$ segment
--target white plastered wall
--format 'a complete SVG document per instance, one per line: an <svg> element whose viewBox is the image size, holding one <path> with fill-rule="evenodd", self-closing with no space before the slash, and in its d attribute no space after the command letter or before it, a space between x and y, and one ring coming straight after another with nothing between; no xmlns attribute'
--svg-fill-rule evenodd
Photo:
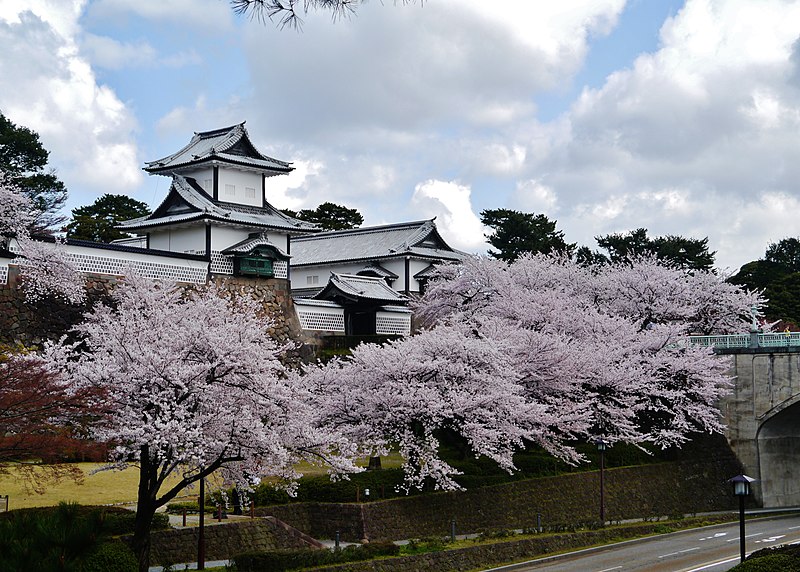
<svg viewBox="0 0 800 572"><path fill-rule="evenodd" d="M197 182L205 191L209 196L213 196L213 169L208 168L184 172L184 176L194 178Z"/></svg>
<svg viewBox="0 0 800 572"><path fill-rule="evenodd" d="M263 206L262 174L256 172L242 171L223 167L219 168L218 191L217 199L221 201L253 206Z"/></svg>
<svg viewBox="0 0 800 572"><path fill-rule="evenodd" d="M150 232L150 237L149 248L159 250L184 253L187 252L205 252L205 226L196 226L187 228L174 229L154 230Z"/></svg>
<svg viewBox="0 0 800 572"><path fill-rule="evenodd" d="M253 233L259 232L261 230L254 227L246 228L230 226L212 226L211 237L211 250L220 252L233 245L246 239ZM271 243L278 247L285 253L287 249L287 235L275 232L266 232L267 236Z"/></svg>
<svg viewBox="0 0 800 572"><path fill-rule="evenodd" d="M355 263L348 263L321 265L316 265L312 267L292 267L292 288L299 289L313 287L322 287L327 283L331 272L342 274L356 274L369 264L368 260ZM405 258L378 261L382 267L398 276L391 285L394 290L402 293L405 289ZM409 291L418 293L420 289L419 281L413 278L415 274L427 268L430 262L426 260L420 260L410 259L409 264ZM307 278L317 276L316 281Z"/></svg>

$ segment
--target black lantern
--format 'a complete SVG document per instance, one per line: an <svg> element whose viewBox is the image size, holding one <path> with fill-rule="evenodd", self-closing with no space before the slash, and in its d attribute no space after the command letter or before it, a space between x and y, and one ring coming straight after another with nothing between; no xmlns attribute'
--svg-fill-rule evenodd
<svg viewBox="0 0 800 572"><path fill-rule="evenodd" d="M740 560L742 563L745 559L745 523L744 512L745 498L750 495L750 483L754 482L756 479L743 474L730 478L728 482L733 484L734 491L734 495L739 498L739 511L740 533Z"/></svg>
<svg viewBox="0 0 800 572"><path fill-rule="evenodd" d="M608 443L605 439L598 439L595 443L600 455L600 474L599 472L600 480L600 518L601 526L605 526L605 514L604 491L604 453L607 449Z"/></svg>

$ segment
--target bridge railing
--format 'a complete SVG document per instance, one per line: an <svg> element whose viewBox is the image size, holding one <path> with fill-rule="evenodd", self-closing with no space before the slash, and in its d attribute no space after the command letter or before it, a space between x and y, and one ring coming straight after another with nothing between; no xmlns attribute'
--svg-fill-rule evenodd
<svg viewBox="0 0 800 572"><path fill-rule="evenodd" d="M687 341L690 346L729 348L745 348L749 346L750 335L745 334L736 334L732 335L693 336L687 337Z"/></svg>
<svg viewBox="0 0 800 572"><path fill-rule="evenodd" d="M738 348L761 347L765 348L774 347L785 347L800 346L800 332L783 332L781 333L764 333L753 336L749 334L716 335L710 336L688 336L687 341L688 345L692 346L709 347L715 347L721 349L733 349Z"/></svg>

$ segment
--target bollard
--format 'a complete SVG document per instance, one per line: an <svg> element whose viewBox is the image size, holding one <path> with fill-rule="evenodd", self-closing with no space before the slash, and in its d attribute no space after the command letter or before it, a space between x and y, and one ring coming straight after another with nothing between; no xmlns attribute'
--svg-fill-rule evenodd
<svg viewBox="0 0 800 572"><path fill-rule="evenodd" d="M541 533L543 532L542 525L542 517L541 513L537 513L537 530L540 534Z"/></svg>
<svg viewBox="0 0 800 572"><path fill-rule="evenodd" d="M187 526L187 513L186 509L183 509L182 514L182 526L185 527Z"/></svg>
<svg viewBox="0 0 800 572"><path fill-rule="evenodd" d="M222 518L222 507L221 504L218 508L217 515L218 522L221 522Z"/></svg>
<svg viewBox="0 0 800 572"><path fill-rule="evenodd" d="M254 505L251 501L250 508L250 518L253 519L255 518L254 511Z"/></svg>
<svg viewBox="0 0 800 572"><path fill-rule="evenodd" d="M452 519L451 522L451 535L450 533L451 538L451 542L455 542L456 538L456 523L455 519Z"/></svg>
<svg viewBox="0 0 800 572"><path fill-rule="evenodd" d="M340 531L336 529L335 536L335 549L337 552L340 548Z"/></svg>

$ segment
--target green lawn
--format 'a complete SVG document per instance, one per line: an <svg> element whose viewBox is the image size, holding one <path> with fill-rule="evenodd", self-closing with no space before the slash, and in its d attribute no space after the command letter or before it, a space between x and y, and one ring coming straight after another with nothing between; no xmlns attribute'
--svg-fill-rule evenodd
<svg viewBox="0 0 800 572"><path fill-rule="evenodd" d="M14 509L57 505L60 501L75 502L85 505L95 505L135 503L139 474L138 468L131 467L123 471L112 470L91 474L94 470L104 465L100 463L80 463L76 464L86 475L83 484L77 484L70 480L66 480L48 485L44 494L38 494L28 491L22 482L10 475L0 475L0 495L9 495L9 509ZM313 475L325 474L325 468L304 463L297 468L304 474ZM403 462L398 454L394 453L381 459L384 468L397 467ZM185 491L185 496L196 496L197 488ZM360 464L366 466L368 460L364 459Z"/></svg>
<svg viewBox="0 0 800 572"><path fill-rule="evenodd" d="M135 502L139 473L138 467L131 467L123 471L112 470L91 474L92 471L102 466L102 463L80 463L75 464L84 472L85 478L82 484L77 484L71 480L66 480L56 483L50 483L43 494L38 494L28 491L22 482L11 475L0 475L0 494L9 496L9 509L14 509L57 505L60 501L75 502L85 505L99 505Z"/></svg>

